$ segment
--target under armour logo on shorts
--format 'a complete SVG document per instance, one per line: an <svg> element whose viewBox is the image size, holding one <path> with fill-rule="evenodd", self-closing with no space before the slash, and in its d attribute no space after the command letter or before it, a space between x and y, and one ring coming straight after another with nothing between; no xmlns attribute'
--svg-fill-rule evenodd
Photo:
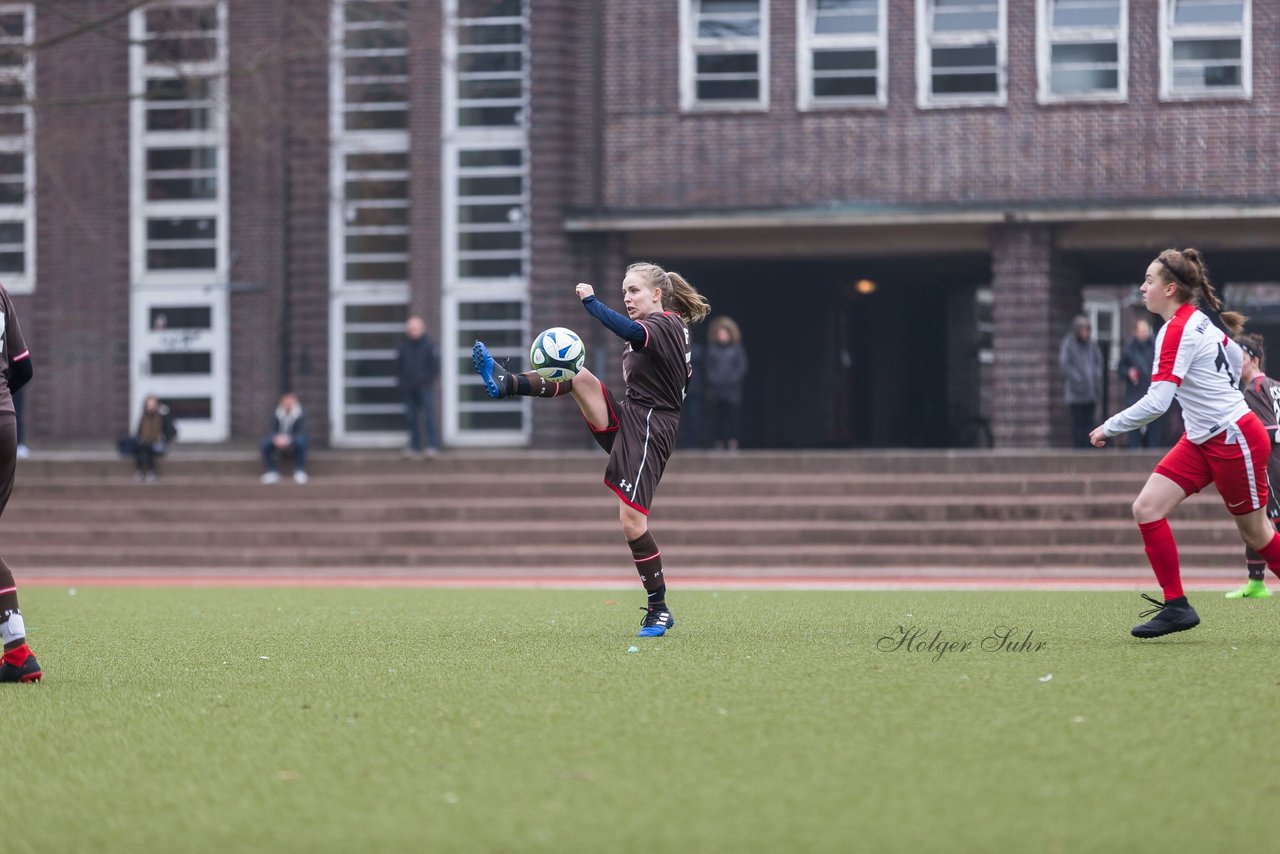
<svg viewBox="0 0 1280 854"><path fill-rule="evenodd" d="M631 494L635 486L625 479L619 480L619 487L625 491Z"/></svg>

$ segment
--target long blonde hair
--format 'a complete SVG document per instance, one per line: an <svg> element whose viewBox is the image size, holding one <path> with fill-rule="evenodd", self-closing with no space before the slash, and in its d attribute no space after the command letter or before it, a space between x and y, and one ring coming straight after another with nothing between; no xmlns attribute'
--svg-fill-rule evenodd
<svg viewBox="0 0 1280 854"><path fill-rule="evenodd" d="M677 311L689 325L702 321L710 313L710 306L706 299L686 280L678 273L665 270L659 266L650 262L635 262L628 266L626 274L637 273L644 277L649 287L661 290L664 309Z"/></svg>

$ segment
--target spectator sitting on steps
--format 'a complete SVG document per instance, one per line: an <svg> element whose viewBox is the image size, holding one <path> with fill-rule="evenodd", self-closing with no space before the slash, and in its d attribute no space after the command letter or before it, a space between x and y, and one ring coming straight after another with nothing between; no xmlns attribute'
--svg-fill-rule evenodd
<svg viewBox="0 0 1280 854"><path fill-rule="evenodd" d="M296 395L287 391L281 398L271 420L271 432L263 441L261 447L264 471L260 479L262 484L274 484L281 479L276 463L277 455L292 457L294 462L293 480L299 484L305 484L309 480L305 468L307 448L306 416Z"/></svg>

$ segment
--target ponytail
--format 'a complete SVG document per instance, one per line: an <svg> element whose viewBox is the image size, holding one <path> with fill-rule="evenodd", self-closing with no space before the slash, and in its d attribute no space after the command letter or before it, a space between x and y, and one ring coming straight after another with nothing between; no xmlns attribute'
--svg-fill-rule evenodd
<svg viewBox="0 0 1280 854"><path fill-rule="evenodd" d="M647 262L635 262L627 268L627 274L636 273L645 277L650 288L661 289L663 306L679 313L688 324L700 322L710 313L710 306L706 299L686 280L678 273L666 271L658 265Z"/></svg>
<svg viewBox="0 0 1280 854"><path fill-rule="evenodd" d="M1157 260L1165 269L1184 302L1195 302L1215 324L1225 329L1231 338L1240 337L1248 318L1237 312L1223 310L1224 306L1209 278L1207 266L1200 251L1190 247L1182 250L1170 249L1160 253Z"/></svg>
<svg viewBox="0 0 1280 854"><path fill-rule="evenodd" d="M686 280L679 273L669 272L667 274L672 286L670 300L664 299L664 303L670 304L690 324L697 323L706 318L710 311L710 306L707 300Z"/></svg>

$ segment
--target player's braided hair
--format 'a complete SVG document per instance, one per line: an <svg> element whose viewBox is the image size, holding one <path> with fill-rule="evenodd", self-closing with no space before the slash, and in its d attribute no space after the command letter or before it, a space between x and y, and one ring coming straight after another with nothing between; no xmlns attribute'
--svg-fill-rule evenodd
<svg viewBox="0 0 1280 854"><path fill-rule="evenodd" d="M1212 318L1220 323L1234 339L1242 333L1247 318L1238 312L1224 311L1222 301L1209 279L1207 266L1201 253L1192 247L1181 250L1168 249L1160 253L1157 259L1163 269L1163 280L1174 284L1182 302L1196 302Z"/></svg>
<svg viewBox="0 0 1280 854"><path fill-rule="evenodd" d="M627 274L637 273L645 278L650 288L660 289L664 308L676 311L690 324L700 322L710 313L710 306L706 299L686 280L678 273L665 270L659 266L650 262L634 262L627 269Z"/></svg>

